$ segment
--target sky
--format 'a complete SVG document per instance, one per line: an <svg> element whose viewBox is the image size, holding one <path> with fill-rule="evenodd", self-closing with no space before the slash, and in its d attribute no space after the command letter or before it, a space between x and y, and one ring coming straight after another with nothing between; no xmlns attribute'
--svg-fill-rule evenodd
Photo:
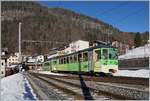
<svg viewBox="0 0 150 101"><path fill-rule="evenodd" d="M149 30L149 2L147 1L37 1L41 4L50 8L55 7L60 7L74 11L78 13L86 15L91 17L96 18L104 22L112 25L120 30L124 32L144 32Z"/></svg>

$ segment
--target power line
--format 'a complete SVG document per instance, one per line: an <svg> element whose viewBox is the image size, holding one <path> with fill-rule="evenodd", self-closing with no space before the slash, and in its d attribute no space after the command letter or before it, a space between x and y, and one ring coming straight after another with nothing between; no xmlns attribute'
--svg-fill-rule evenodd
<svg viewBox="0 0 150 101"><path fill-rule="evenodd" d="M22 40L22 42L33 43L52 43L63 44L67 44L67 42L54 41L45 41L33 40Z"/></svg>
<svg viewBox="0 0 150 101"><path fill-rule="evenodd" d="M120 19L119 20L114 22L114 24L119 23L125 20L131 16L135 15L136 14L141 13L141 11L145 9L147 6L144 7L139 9L135 11L130 13L124 17Z"/></svg>
<svg viewBox="0 0 150 101"><path fill-rule="evenodd" d="M128 2L126 3L122 3L116 6L104 11L100 13L101 15L102 16L117 9L122 7L128 4Z"/></svg>
<svg viewBox="0 0 150 101"><path fill-rule="evenodd" d="M127 1L126 3L122 3L116 6L104 11L101 13L100 12L101 15L99 16L102 16L115 10L123 7L124 5L125 7L128 3ZM110 35L109 37L110 32L108 32L108 29L106 30L107 32L106 31L107 35L106 40L108 44L110 41L109 42L110 38L109 40ZM110 29L110 24L109 27Z"/></svg>

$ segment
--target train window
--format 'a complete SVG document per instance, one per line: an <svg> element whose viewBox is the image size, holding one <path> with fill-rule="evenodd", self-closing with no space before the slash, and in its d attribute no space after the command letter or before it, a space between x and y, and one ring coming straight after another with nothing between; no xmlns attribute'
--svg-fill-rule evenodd
<svg viewBox="0 0 150 101"><path fill-rule="evenodd" d="M73 63L73 56L70 56L70 63Z"/></svg>
<svg viewBox="0 0 150 101"><path fill-rule="evenodd" d="M52 62L55 64L58 62L55 60Z"/></svg>
<svg viewBox="0 0 150 101"><path fill-rule="evenodd" d="M103 49L103 59L108 59L108 50L107 49Z"/></svg>
<svg viewBox="0 0 150 101"><path fill-rule="evenodd" d="M61 57L59 60L59 64L61 64Z"/></svg>
<svg viewBox="0 0 150 101"><path fill-rule="evenodd" d="M87 53L83 53L83 61L88 61L88 53L86 52Z"/></svg>
<svg viewBox="0 0 150 101"><path fill-rule="evenodd" d="M113 48L109 49L109 59L117 59L117 50Z"/></svg>
<svg viewBox="0 0 150 101"><path fill-rule="evenodd" d="M66 58L64 58L64 64L66 64Z"/></svg>
<svg viewBox="0 0 150 101"><path fill-rule="evenodd" d="M95 54L96 61L99 61L101 58L101 50L97 50L96 49Z"/></svg>
<svg viewBox="0 0 150 101"><path fill-rule="evenodd" d="M49 63L44 63L45 66L49 66Z"/></svg>
<svg viewBox="0 0 150 101"><path fill-rule="evenodd" d="M63 58L61 58L61 64L63 64Z"/></svg>
<svg viewBox="0 0 150 101"><path fill-rule="evenodd" d="M72 56L74 57L74 62L77 62L77 55Z"/></svg>
<svg viewBox="0 0 150 101"><path fill-rule="evenodd" d="M82 59L82 53L79 53L78 56L78 61L81 61Z"/></svg>
<svg viewBox="0 0 150 101"><path fill-rule="evenodd" d="M69 62L69 57L67 57L67 65Z"/></svg>
<svg viewBox="0 0 150 101"><path fill-rule="evenodd" d="M60 58L60 64L63 64L63 58Z"/></svg>

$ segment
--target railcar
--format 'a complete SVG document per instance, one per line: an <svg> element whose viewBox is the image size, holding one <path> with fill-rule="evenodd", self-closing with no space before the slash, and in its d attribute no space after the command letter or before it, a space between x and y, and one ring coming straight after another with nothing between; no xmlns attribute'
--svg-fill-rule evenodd
<svg viewBox="0 0 150 101"><path fill-rule="evenodd" d="M104 46L100 45L102 46L97 46L89 48L76 52L73 53L60 56L54 57L50 59L43 64L43 69L52 71L53 72L61 72L78 73L90 73L99 74L103 73L108 74L113 74L117 72L118 70L118 64L117 49L115 47L109 46Z"/></svg>

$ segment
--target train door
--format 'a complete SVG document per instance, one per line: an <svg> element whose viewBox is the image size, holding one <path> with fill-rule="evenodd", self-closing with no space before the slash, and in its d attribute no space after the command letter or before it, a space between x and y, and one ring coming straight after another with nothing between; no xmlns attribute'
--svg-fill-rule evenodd
<svg viewBox="0 0 150 101"><path fill-rule="evenodd" d="M100 72L101 65L100 61L101 57L101 50L99 49L95 49L93 52L93 60L94 72Z"/></svg>
<svg viewBox="0 0 150 101"><path fill-rule="evenodd" d="M50 66L49 64L50 71L52 71L52 64L50 60L49 62Z"/></svg>
<svg viewBox="0 0 150 101"><path fill-rule="evenodd" d="M55 71L57 70L56 65L57 67L57 59L53 59L55 60L52 60L51 64L52 62L52 70Z"/></svg>
<svg viewBox="0 0 150 101"><path fill-rule="evenodd" d="M93 51L89 51L88 54L88 70L89 72L93 72L94 71L93 64Z"/></svg>
<svg viewBox="0 0 150 101"><path fill-rule="evenodd" d="M109 55L108 52L109 54L108 48L102 48L101 53L102 54L101 57L102 58L101 61L102 65L107 65L108 59L109 59Z"/></svg>
<svg viewBox="0 0 150 101"><path fill-rule="evenodd" d="M102 48L101 51L101 55L102 53L101 58L101 64L102 66L100 71L104 73L108 73L109 71L109 66L108 61L109 63L108 59L109 61L109 48Z"/></svg>
<svg viewBox="0 0 150 101"><path fill-rule="evenodd" d="M89 68L88 63L88 52L83 52L82 55L83 55L82 60L81 67L82 67L81 71L86 72L88 72L88 66Z"/></svg>
<svg viewBox="0 0 150 101"><path fill-rule="evenodd" d="M79 72L88 72L88 52L81 52L83 53L79 53L78 56L79 70Z"/></svg>
<svg viewBox="0 0 150 101"><path fill-rule="evenodd" d="M78 61L79 67L78 65L79 71L80 72L81 72L82 62L82 53L79 53L78 56Z"/></svg>

